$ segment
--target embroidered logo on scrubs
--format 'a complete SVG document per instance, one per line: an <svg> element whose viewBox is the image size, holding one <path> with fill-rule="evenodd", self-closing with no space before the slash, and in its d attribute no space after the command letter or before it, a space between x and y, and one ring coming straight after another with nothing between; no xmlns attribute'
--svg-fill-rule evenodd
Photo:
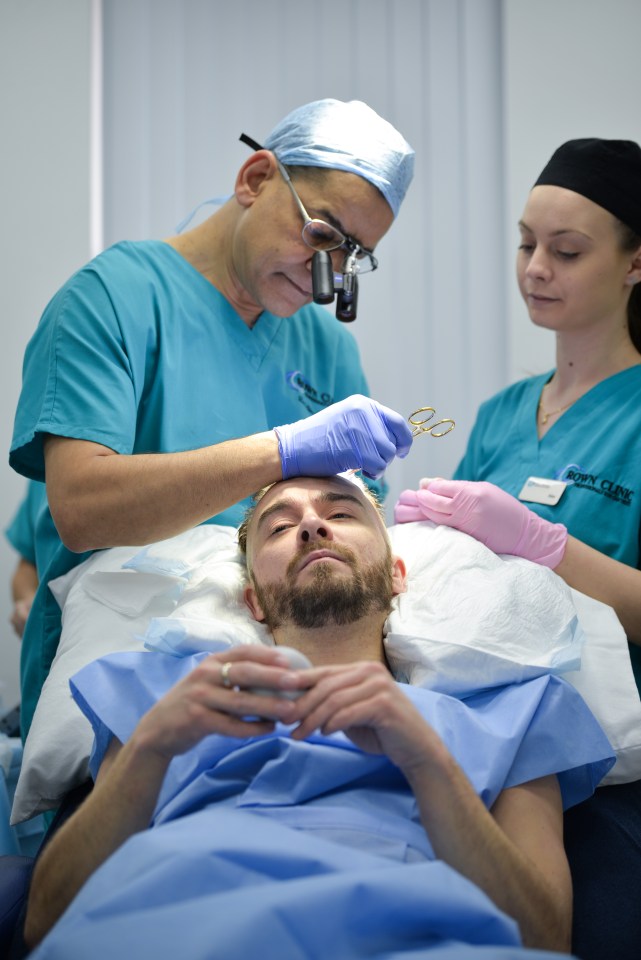
<svg viewBox="0 0 641 960"><path fill-rule="evenodd" d="M635 491L609 478L602 477L577 464L572 463L566 466L555 475L555 479L563 480L570 486L582 488L616 501L625 506L630 506Z"/></svg>
<svg viewBox="0 0 641 960"><path fill-rule="evenodd" d="M298 393L298 399L308 411L314 413L320 407L326 407L330 405L334 402L333 397L328 392L320 392L310 384L300 371L296 370L287 373L286 377L286 381L291 388Z"/></svg>

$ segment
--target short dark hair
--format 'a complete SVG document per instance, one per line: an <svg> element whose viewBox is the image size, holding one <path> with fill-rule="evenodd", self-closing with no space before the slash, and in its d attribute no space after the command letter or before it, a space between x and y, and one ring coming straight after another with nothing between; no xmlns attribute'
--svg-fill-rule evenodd
<svg viewBox="0 0 641 960"><path fill-rule="evenodd" d="M641 353L641 283L636 283L632 289L628 303L627 312L627 317L629 334L635 348ZM615 217L616 225L620 240L621 250L631 253L641 248L641 235L621 221Z"/></svg>

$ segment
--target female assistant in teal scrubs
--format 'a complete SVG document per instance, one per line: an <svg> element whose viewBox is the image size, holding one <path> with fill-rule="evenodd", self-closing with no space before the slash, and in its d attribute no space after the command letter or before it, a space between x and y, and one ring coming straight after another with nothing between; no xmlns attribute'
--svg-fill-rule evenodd
<svg viewBox="0 0 641 960"><path fill-rule="evenodd" d="M396 507L396 522L426 518L463 529L500 553L514 553L549 565L573 587L614 607L628 635L637 684L641 690L641 202L641 149L635 142L582 139L567 142L555 152L530 193L521 222L517 269L519 286L533 323L556 334L556 367L552 372L516 383L486 402L481 408L465 454L452 481L422 481L420 491L405 491ZM632 899L641 887L641 783L605 787L566 816L566 846L573 873L575 904L574 952L584 960L637 960L641 941L641 916Z"/></svg>

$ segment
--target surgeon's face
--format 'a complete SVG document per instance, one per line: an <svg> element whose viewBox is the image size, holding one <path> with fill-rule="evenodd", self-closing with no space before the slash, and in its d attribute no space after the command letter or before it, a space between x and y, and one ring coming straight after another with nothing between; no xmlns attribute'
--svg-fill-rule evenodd
<svg viewBox="0 0 641 960"><path fill-rule="evenodd" d="M356 485L340 478L303 478L275 484L259 504L248 529L247 556L252 582L246 592L246 599L255 618L265 622L272 629L286 622L306 629L353 622L371 613L387 614L393 596L404 589L404 568L401 560L392 556L383 523L374 508Z"/></svg>
<svg viewBox="0 0 641 960"><path fill-rule="evenodd" d="M539 185L531 191L520 223L521 239L517 260L517 271L519 286L532 320L537 325L561 332L595 329L605 324L624 326L626 307L630 292L631 267L634 256L622 250L615 219L609 212L574 191L550 185Z"/></svg>
<svg viewBox="0 0 641 960"><path fill-rule="evenodd" d="M264 309L278 316L289 316L312 300L311 260L314 252L302 239L303 218L291 192L272 158L273 165L262 179L257 176L245 187L237 188L237 198L243 208L233 240L232 257L236 296L244 308L240 315L252 314L257 317ZM377 189L362 177L341 171L323 171L321 176L296 175L296 169L292 168L293 181L302 202L311 217L325 220L356 240L364 248L373 250L394 221L391 208ZM340 270L346 253L340 250L332 253L335 270Z"/></svg>

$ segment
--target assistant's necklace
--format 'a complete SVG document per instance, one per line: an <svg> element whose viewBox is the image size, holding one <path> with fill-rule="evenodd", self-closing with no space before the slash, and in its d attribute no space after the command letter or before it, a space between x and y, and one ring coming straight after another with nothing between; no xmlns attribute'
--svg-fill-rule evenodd
<svg viewBox="0 0 641 960"><path fill-rule="evenodd" d="M546 425L550 417L554 415L562 412L569 408L578 398L572 400L563 406L549 411L544 410L542 400L543 402L543 394L548 385L546 382L541 392L538 407L538 413L540 416L542 425Z"/></svg>

